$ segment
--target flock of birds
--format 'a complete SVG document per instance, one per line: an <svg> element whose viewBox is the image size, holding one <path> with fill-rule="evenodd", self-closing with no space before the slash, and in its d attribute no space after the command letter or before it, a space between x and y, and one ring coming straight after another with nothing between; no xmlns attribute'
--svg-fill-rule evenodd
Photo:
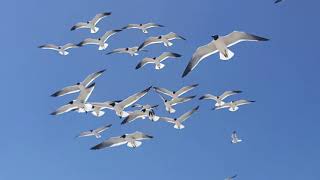
<svg viewBox="0 0 320 180"><path fill-rule="evenodd" d="M162 87L149 87L122 100L116 100L101 102L92 102L88 101L95 87L95 80L102 75L106 69L90 74L81 82L63 88L52 94L53 97L59 97L71 94L78 93L77 98L62 106L50 114L53 115L60 115L68 112L75 111L79 113L91 113L93 116L100 117L104 115L106 109L114 112L118 117L123 118L121 125L129 124L138 119L148 119L153 122L160 121L172 124L175 129L181 129L185 128L184 123L188 119L199 109L199 105L179 116L171 117L159 116L155 111L160 105L140 104L137 102L152 90L158 94L168 114L173 114L177 111L173 108L177 105L185 103L195 98L197 96L182 96L197 87L198 84L189 85L173 91ZM267 38L262 37L244 32L234 31L225 36L214 35L211 42L203 46L197 48L187 66L183 72L182 77L188 75L203 60L218 52L221 60L225 61L229 60L235 55L229 48L232 46L244 41L268 41ZM88 45L94 45L98 46L98 50L105 50L109 46L107 42L110 37L115 35L124 30L133 29L137 29L146 34L152 28L159 28L165 26L155 23L148 23L144 24L130 24L120 29L112 30L108 31L98 38L88 38L77 44L70 43L60 46L52 44L46 44L38 47L40 48L53 50L64 56L68 55L70 49L77 48ZM167 47L173 46L173 40L186 40L185 38L175 33L171 32L167 34L147 38L141 45L132 47L122 48L115 49L107 54L127 54L131 56L138 56L140 52L147 52L146 47L155 44L162 44ZM112 137L92 147L91 150L96 150L123 145L133 148L141 146L143 140L153 139L153 136L137 131L135 132L121 135L116 137ZM210 100L214 101L213 110L227 109L231 112L237 111L240 106L251 104L256 101L241 99L234 101L225 101L228 97L240 94L243 91L235 90L230 91L226 91L219 95L205 94L198 99L201 100ZM160 70L165 67L164 61L168 59L178 58L183 55L172 52L163 52L160 56L151 58L147 57L141 60L135 68L139 69L148 64L154 64L156 70ZM98 14L92 19L86 22L81 22L74 25L70 30L87 29L92 33L97 33L99 30L98 23L104 18L111 15L110 11ZM97 138L101 138L101 134L113 126L110 124L86 131L80 133L77 137L87 137L92 136ZM236 144L242 142L235 130L231 135L231 143ZM224 180L232 180L238 175L234 175ZM130 107L135 110L126 110ZM281 2L281 0L277 0L275 3Z"/></svg>

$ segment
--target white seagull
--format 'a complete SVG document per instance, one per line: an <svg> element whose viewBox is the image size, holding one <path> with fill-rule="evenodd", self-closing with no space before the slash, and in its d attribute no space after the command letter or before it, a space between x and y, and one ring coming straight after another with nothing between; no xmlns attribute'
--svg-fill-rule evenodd
<svg viewBox="0 0 320 180"><path fill-rule="evenodd" d="M189 101L193 99L195 96L184 97L180 98L178 98L180 97L169 100L165 99L164 97L159 94L159 95L161 98L165 106L166 111L170 113L174 113L177 111L172 107L178 104L184 103Z"/></svg>
<svg viewBox="0 0 320 180"><path fill-rule="evenodd" d="M199 100L207 99L208 100L212 100L216 101L215 105L216 107L224 105L226 103L223 100L230 96L243 92L241 91L236 90L234 91L226 91L222 94L219 96L215 96L210 94L206 94L199 98Z"/></svg>
<svg viewBox="0 0 320 180"><path fill-rule="evenodd" d="M111 12L103 12L105 13L100 13L95 16L92 20L86 22L82 22L78 23L71 28L71 32L72 31L79 29L82 29L87 28L85 29L90 29L91 33L95 33L98 32L99 28L95 26L97 25L97 23L105 17L106 17L111 15Z"/></svg>
<svg viewBox="0 0 320 180"><path fill-rule="evenodd" d="M100 117L104 115L106 113L102 110L106 109L113 110L113 108L112 104L119 102L120 101L107 101L105 102L95 102L89 103L92 105L92 109L91 114L97 117Z"/></svg>
<svg viewBox="0 0 320 180"><path fill-rule="evenodd" d="M72 43L68 43L62 46L58 46L53 44L47 44L39 46L39 48L43 49L47 49L56 51L61 55L67 55L70 53L67 50L74 48L76 48L80 47Z"/></svg>
<svg viewBox="0 0 320 180"><path fill-rule="evenodd" d="M81 137L85 137L94 136L98 139L99 138L101 138L101 133L105 131L111 127L113 125L111 124L101 127L97 128L98 129L94 129L87 131L81 132L77 137L77 138Z"/></svg>
<svg viewBox="0 0 320 180"><path fill-rule="evenodd" d="M238 101L233 101L226 103L221 106L218 106L213 109L216 110L222 109L226 108L229 108L229 111L234 112L238 110L239 108L239 106L244 105L250 104L256 101L240 100L236 100Z"/></svg>
<svg viewBox="0 0 320 180"><path fill-rule="evenodd" d="M134 46L136 47L121 48L115 49L112 51L106 54L107 55L118 53L116 54L122 54L126 53L130 55L131 56L135 56L139 55L138 50L138 46ZM148 50L139 50L142 51L146 52Z"/></svg>
<svg viewBox="0 0 320 180"><path fill-rule="evenodd" d="M232 180L236 178L238 176L236 175L233 176L225 178L225 180Z"/></svg>
<svg viewBox="0 0 320 180"><path fill-rule="evenodd" d="M120 123L123 125L132 122L137 119L139 118L144 119L149 118L150 120L155 122L159 120L159 116L156 116L154 111L153 109L159 105L154 106L146 105L141 107L143 108L140 110L136 110L132 112L129 112L129 115Z"/></svg>
<svg viewBox="0 0 320 180"><path fill-rule="evenodd" d="M192 109L192 110L185 113L178 118L172 118L164 117L160 117L160 120L166 121L166 122L174 124L174 128L177 129L183 129L185 127L182 123L186 120L195 112L199 109L199 106L195 107L197 108Z"/></svg>
<svg viewBox="0 0 320 180"><path fill-rule="evenodd" d="M137 131L131 134L125 134L121 136L115 137L110 138L95 146L90 149L93 150L97 150L105 148L114 147L122 145L127 144L128 147L132 148L136 148L140 146L141 146L142 143L141 140L146 140L151 139L154 137Z"/></svg>
<svg viewBox="0 0 320 180"><path fill-rule="evenodd" d="M142 31L142 32L146 34L147 32L148 34L148 29L158 27L164 27L164 26L159 24L153 23L148 23L144 24L129 24L121 29L138 29Z"/></svg>
<svg viewBox="0 0 320 180"><path fill-rule="evenodd" d="M95 83L93 83L85 89L81 90L79 95L76 100L74 100L70 102L66 105L62 106L55 111L50 114L53 115L59 115L68 112L77 110L80 113L88 112L92 110L92 105L88 103L87 102L87 101L95 87Z"/></svg>
<svg viewBox="0 0 320 180"><path fill-rule="evenodd" d="M164 94L168 96L169 96L174 99L179 97L184 94L190 91L199 85L200 84L194 84L192 85L183 87L180 89L176 91L171 91L165 88L158 87L154 87L154 90L158 93Z"/></svg>
<svg viewBox="0 0 320 180"><path fill-rule="evenodd" d="M150 37L146 40L139 46L138 50L145 48L145 47L150 45L152 44L156 44L163 43L164 45L164 46L168 47L173 45L173 43L169 41L176 39L178 39L187 40L181 36L180 36L175 33L171 32L165 35L161 35L156 37Z"/></svg>
<svg viewBox="0 0 320 180"><path fill-rule="evenodd" d="M123 31L121 30L110 30L112 31L107 31L103 36L97 39L89 38L86 39L78 44L78 46L82 46L91 44L92 45L97 45L99 46L98 50L103 50L105 49L109 46L106 42L110 37L118 32Z"/></svg>
<svg viewBox="0 0 320 180"><path fill-rule="evenodd" d="M150 64L151 63L155 64L155 69L159 70L165 67L165 64L161 63L162 62L167 59L170 58L176 58L181 57L181 55L176 53L169 52L165 52L163 53L158 57L148 58L148 57L143 59L141 62L140 61L136 67L136 69L138 69L146 65L146 64Z"/></svg>
<svg viewBox="0 0 320 180"><path fill-rule="evenodd" d="M234 130L231 136L231 140L232 138L231 142L232 144L236 144L242 142L242 140L238 138L237 132L235 131Z"/></svg>
<svg viewBox="0 0 320 180"><path fill-rule="evenodd" d="M69 94L75 93L85 89L86 88L96 79L100 76L101 76L105 69L91 74L86 77L83 81L71 86L66 87L56 92L51 95L52 97L56 97L63 96Z"/></svg>
<svg viewBox="0 0 320 180"><path fill-rule="evenodd" d="M269 39L250 34L243 32L235 31L225 36L221 37L217 35L213 36L213 41L206 45L199 47L193 55L191 60L189 62L184 72L183 73L182 77L186 76L189 72L193 70L201 61L207 57L216 53L219 52L221 61L222 60L227 60L231 59L234 55L234 53L230 50L228 48L240 42L245 41L268 41Z"/></svg>

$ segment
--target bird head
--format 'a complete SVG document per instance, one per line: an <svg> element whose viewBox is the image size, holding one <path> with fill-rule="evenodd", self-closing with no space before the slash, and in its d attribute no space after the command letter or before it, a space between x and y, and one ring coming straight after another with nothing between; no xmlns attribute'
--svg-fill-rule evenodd
<svg viewBox="0 0 320 180"><path fill-rule="evenodd" d="M217 35L215 35L211 37L215 40L219 39L219 36Z"/></svg>

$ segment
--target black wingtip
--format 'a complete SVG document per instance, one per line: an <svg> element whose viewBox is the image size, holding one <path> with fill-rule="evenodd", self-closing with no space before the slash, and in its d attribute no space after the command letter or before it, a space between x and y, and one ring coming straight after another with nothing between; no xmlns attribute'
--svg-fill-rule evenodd
<svg viewBox="0 0 320 180"><path fill-rule="evenodd" d="M141 68L141 63L137 64L137 66L135 68L136 70Z"/></svg>
<svg viewBox="0 0 320 180"><path fill-rule="evenodd" d="M112 124L110 124L105 126L108 128L112 127Z"/></svg>
<svg viewBox="0 0 320 180"><path fill-rule="evenodd" d="M104 69L102 70L97 72L100 74L106 71L106 69Z"/></svg>
<svg viewBox="0 0 320 180"><path fill-rule="evenodd" d="M157 24L159 27L167 27L165 25Z"/></svg>
<svg viewBox="0 0 320 180"><path fill-rule="evenodd" d="M77 46L82 47L84 43L85 42L81 42L77 44Z"/></svg>
<svg viewBox="0 0 320 180"><path fill-rule="evenodd" d="M153 137L154 139L154 136L148 135L146 135L147 137L152 139Z"/></svg>
<svg viewBox="0 0 320 180"><path fill-rule="evenodd" d="M112 12L104 12L103 14L104 16L108 16L112 14Z"/></svg>
<svg viewBox="0 0 320 180"><path fill-rule="evenodd" d="M121 29L115 29L117 30L113 30L113 32L121 32L123 30Z"/></svg>
<svg viewBox="0 0 320 180"><path fill-rule="evenodd" d="M242 93L244 91L239 90L235 90L232 92L237 93Z"/></svg>
<svg viewBox="0 0 320 180"><path fill-rule="evenodd" d="M205 97L206 96L201 96L199 99L199 100L203 100Z"/></svg>
<svg viewBox="0 0 320 180"><path fill-rule="evenodd" d="M151 90L150 89L153 87L151 86L148 87L148 88L143 91L143 92L147 92Z"/></svg>
<svg viewBox="0 0 320 180"><path fill-rule="evenodd" d="M53 97L58 97L60 93L60 91L58 91L54 93L50 96Z"/></svg>
<svg viewBox="0 0 320 180"><path fill-rule="evenodd" d="M182 57L182 55L177 53L173 53L171 54L175 57Z"/></svg>
<svg viewBox="0 0 320 180"><path fill-rule="evenodd" d="M38 46L38 48L42 48L46 46L45 45L42 45Z"/></svg>
<svg viewBox="0 0 320 180"><path fill-rule="evenodd" d="M192 99L196 97L195 95L194 96L190 96L186 98Z"/></svg>
<svg viewBox="0 0 320 180"><path fill-rule="evenodd" d="M89 149L91 150L99 150L100 148L96 146L95 146L91 148Z"/></svg>
<svg viewBox="0 0 320 180"><path fill-rule="evenodd" d="M57 115L57 114L56 110L55 112L50 113L50 115Z"/></svg>
<svg viewBox="0 0 320 180"><path fill-rule="evenodd" d="M181 36L178 37L181 38L183 40L187 40L187 39Z"/></svg>
<svg viewBox="0 0 320 180"><path fill-rule="evenodd" d="M121 122L121 125L123 125L127 123L127 118L125 119Z"/></svg>
<svg viewBox="0 0 320 180"><path fill-rule="evenodd" d="M252 103L257 102L255 101L248 101Z"/></svg>
<svg viewBox="0 0 320 180"><path fill-rule="evenodd" d="M191 71L188 69L188 66L184 71L182 75L182 79L183 78Z"/></svg>
<svg viewBox="0 0 320 180"><path fill-rule="evenodd" d="M86 88L89 89L95 86L95 82L91 84Z"/></svg>
<svg viewBox="0 0 320 180"><path fill-rule="evenodd" d="M190 86L195 87L199 86L199 84L195 84Z"/></svg>
<svg viewBox="0 0 320 180"><path fill-rule="evenodd" d="M194 108L194 110L198 110L200 106L198 106Z"/></svg>
<svg viewBox="0 0 320 180"><path fill-rule="evenodd" d="M74 27L71 27L70 31L72 31L76 30L76 26L72 26Z"/></svg>

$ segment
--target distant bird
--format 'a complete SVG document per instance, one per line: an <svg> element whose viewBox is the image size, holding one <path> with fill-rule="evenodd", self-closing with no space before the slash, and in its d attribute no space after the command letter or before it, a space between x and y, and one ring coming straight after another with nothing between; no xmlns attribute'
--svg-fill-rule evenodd
<svg viewBox="0 0 320 180"><path fill-rule="evenodd" d="M95 83L93 83L85 89L83 89L81 90L79 95L76 100L74 100L70 102L66 105L62 106L52 113L50 114L53 115L58 115L66 113L66 112L75 111L75 110L79 112L80 113L88 112L92 110L92 105L87 103L87 101L95 87Z"/></svg>
<svg viewBox="0 0 320 180"><path fill-rule="evenodd" d="M232 138L231 142L232 144L236 144L242 142L242 140L238 138L237 132L235 131L234 130L231 136L231 140Z"/></svg>
<svg viewBox="0 0 320 180"><path fill-rule="evenodd" d="M175 113L177 111L172 107L178 104L184 103L189 101L193 99L196 96L192 96L180 98L179 97L177 98L171 99L173 100L168 100L164 98L164 97L159 94L159 95L163 102L165 106L167 112L171 113Z"/></svg>
<svg viewBox="0 0 320 180"><path fill-rule="evenodd" d="M146 89L142 91L132 95L126 99L121 101L110 104L114 107L112 109L115 111L117 116L122 117L126 117L130 114L128 112L124 111L125 109L126 108L134 104L135 103L147 94L151 88L151 86Z"/></svg>
<svg viewBox="0 0 320 180"><path fill-rule="evenodd" d="M178 118L172 118L164 117L160 117L160 120L166 121L166 122L174 124L174 128L177 129L183 129L185 127L182 123L186 120L195 112L199 109L199 106L198 106L195 108L190 111L189 111L182 115Z"/></svg>
<svg viewBox="0 0 320 180"><path fill-rule="evenodd" d="M150 45L152 44L156 44L163 43L164 45L164 46L168 47L173 45L173 43L169 41L176 39L178 39L187 40L181 36L180 36L175 33L171 32L165 35L161 35L156 37L150 37L146 40L139 46L138 50L145 48L145 47Z"/></svg>
<svg viewBox="0 0 320 180"><path fill-rule="evenodd" d="M84 89L89 86L92 82L100 76L101 76L105 69L91 74L86 77L83 81L71 86L66 87L56 92L51 95L53 97L57 97L78 92Z"/></svg>
<svg viewBox="0 0 320 180"><path fill-rule="evenodd" d="M142 109L140 110L136 110L132 112L129 112L129 114L121 123L122 125L132 122L137 119L142 118L140 119L145 119L147 118L154 122L159 120L159 116L156 116L154 110L152 109Z"/></svg>
<svg viewBox="0 0 320 180"><path fill-rule="evenodd" d="M236 175L233 176L225 178L225 180L232 180L236 178L238 176Z"/></svg>
<svg viewBox="0 0 320 180"><path fill-rule="evenodd" d="M132 107L135 108L140 108L142 110L152 110L158 107L160 105L151 105L147 104L145 105L137 104L133 104Z"/></svg>
<svg viewBox="0 0 320 180"><path fill-rule="evenodd" d="M205 58L218 52L220 53L220 59L223 60L227 60L231 59L234 55L234 53L230 50L228 48L240 42L245 41L268 41L269 39L250 34L243 32L235 31L225 36L219 37L221 36L215 35L211 37L213 37L213 41L206 45L199 47L193 55L191 60L189 62L184 72L183 73L182 77L184 77L198 65Z"/></svg>
<svg viewBox="0 0 320 180"><path fill-rule="evenodd" d="M276 4L282 2L284 0L276 0L274 3Z"/></svg>
<svg viewBox="0 0 320 180"><path fill-rule="evenodd" d="M140 54L137 53L139 52L138 50L138 46L134 46L136 47L126 48L121 48L115 49L112 51L106 54L107 55L118 53L116 54L122 54L126 53L132 56L136 56ZM141 51L147 52L146 51L148 50L139 50Z"/></svg>
<svg viewBox="0 0 320 180"><path fill-rule="evenodd" d="M95 33L98 32L99 28L97 27L96 26L100 20L101 20L106 17L111 15L111 12L106 12L98 14L91 20L86 22L82 22L78 23L71 28L71 32L72 31L79 29L90 29L91 33Z"/></svg>
<svg viewBox="0 0 320 180"><path fill-rule="evenodd" d="M215 96L210 94L206 94L199 98L199 100L207 99L208 100L212 100L216 101L215 107L216 105L216 107L224 105L226 103L223 100L230 96L243 92L241 91L235 90L237 91L225 91L222 95L218 96Z"/></svg>
<svg viewBox="0 0 320 180"><path fill-rule="evenodd" d="M39 46L39 48L43 49L47 49L56 51L61 55L67 55L70 53L67 50L74 48L76 48L80 47L72 43L69 43L62 46L58 46L53 44L47 44Z"/></svg>
<svg viewBox="0 0 320 180"><path fill-rule="evenodd" d="M146 140L151 139L154 137L137 131L131 134L125 134L121 136L115 137L113 137L104 141L101 143L91 148L91 150L97 150L105 148L114 147L122 145L127 144L128 147L132 148L136 148L140 146L141 146L142 143L141 140Z"/></svg>
<svg viewBox="0 0 320 180"><path fill-rule="evenodd" d="M184 94L190 91L199 85L197 84L192 84L194 85L186 86L185 86L180 89L176 91L171 91L165 88L158 87L154 87L154 90L158 93L164 94L168 96L169 96L174 99L179 97Z"/></svg>
<svg viewBox="0 0 320 180"><path fill-rule="evenodd" d="M106 109L113 110L113 108L112 104L119 102L120 101L107 101L105 102L95 102L89 103L92 105L92 109L91 114L97 117L100 117L104 115L106 113L102 110Z"/></svg>
<svg viewBox="0 0 320 180"><path fill-rule="evenodd" d="M89 38L86 39L78 44L78 46L82 46L91 44L92 45L97 45L99 46L98 50L103 50L105 49L110 45L105 42L110 38L110 37L118 32L123 31L121 30L110 30L112 31L107 31L103 36L97 39Z"/></svg>
<svg viewBox="0 0 320 180"><path fill-rule="evenodd" d="M97 128L98 129L94 129L87 131L82 132L76 137L85 137L94 136L98 139L99 138L101 138L101 133L105 131L111 127L113 125L111 124L101 127Z"/></svg>
<svg viewBox="0 0 320 180"><path fill-rule="evenodd" d="M238 110L239 108L239 106L244 105L250 104L256 101L241 100L237 100L239 101L232 101L228 103L226 103L221 106L215 107L214 109L216 110L225 108L229 108L229 111L233 112Z"/></svg>
<svg viewBox="0 0 320 180"><path fill-rule="evenodd" d="M143 33L148 33L148 31L147 30L151 28L160 27L164 27L164 26L159 24L153 23L148 23L144 24L130 24L122 28L123 29L138 29L142 30Z"/></svg>
<svg viewBox="0 0 320 180"><path fill-rule="evenodd" d="M181 57L181 55L176 53L169 52L166 52L162 53L159 57L149 58L148 57L143 59L141 62L140 61L136 67L136 69L138 69L146 65L146 64L150 64L151 63L155 64L155 69L159 70L165 67L165 64L161 63L162 62L167 59L170 58L176 58Z"/></svg>

